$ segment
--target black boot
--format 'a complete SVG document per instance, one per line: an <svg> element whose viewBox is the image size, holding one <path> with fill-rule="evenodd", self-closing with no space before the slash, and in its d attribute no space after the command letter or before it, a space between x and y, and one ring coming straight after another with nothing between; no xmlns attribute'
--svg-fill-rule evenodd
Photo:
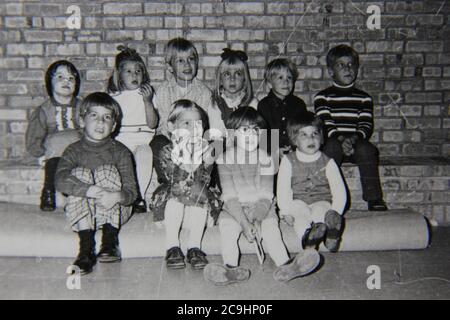
<svg viewBox="0 0 450 320"><path fill-rule="evenodd" d="M40 209L43 211L49 211L47 212L53 211L56 209L56 205L55 190L51 190L44 187L42 190L40 201Z"/></svg>
<svg viewBox="0 0 450 320"><path fill-rule="evenodd" d="M40 209L43 211L53 211L56 209L55 190L55 176L58 163L60 158L56 156L55 158L51 158L46 161L44 170L45 170L44 186L42 190L41 197Z"/></svg>
<svg viewBox="0 0 450 320"><path fill-rule="evenodd" d="M83 230L78 232L79 240L80 240L79 245L79 253L76 259L73 264L79 268L82 275L92 272L93 267L96 263L95 246L95 232L91 230Z"/></svg>
<svg viewBox="0 0 450 320"><path fill-rule="evenodd" d="M104 263L108 263L117 262L121 260L121 252L119 246L118 236L119 230L110 224L104 224L102 230L102 241L101 248L98 254L98 258L99 262Z"/></svg>

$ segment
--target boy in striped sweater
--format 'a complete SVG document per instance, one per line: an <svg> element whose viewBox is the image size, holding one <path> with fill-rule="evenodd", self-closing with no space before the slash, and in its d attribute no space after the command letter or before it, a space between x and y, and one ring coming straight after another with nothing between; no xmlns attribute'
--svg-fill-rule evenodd
<svg viewBox="0 0 450 320"><path fill-rule="evenodd" d="M339 166L346 161L356 163L359 167L363 192L363 199L368 202L368 209L372 211L386 211L387 207L384 201L380 182L378 165L379 159L379 151L369 140L373 132L373 102L370 95L354 86L358 74L359 62L358 53L352 48L346 45L339 45L328 51L327 62L328 71L334 82L332 86L318 93L314 98L315 113L324 121L326 142L323 149L324 153L333 158Z"/></svg>

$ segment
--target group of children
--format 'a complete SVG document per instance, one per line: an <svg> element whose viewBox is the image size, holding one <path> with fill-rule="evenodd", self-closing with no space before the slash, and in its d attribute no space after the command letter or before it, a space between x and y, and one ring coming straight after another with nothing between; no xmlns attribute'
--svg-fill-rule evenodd
<svg viewBox="0 0 450 320"><path fill-rule="evenodd" d="M318 93L314 100L315 114L308 112L302 99L292 95L298 74L296 66L286 59L275 59L266 67L265 80L271 92L259 102L253 94L246 52L224 48L217 71L215 88L213 92L197 78L199 56L195 46L187 39L177 38L169 41L166 48L165 61L171 76L155 90L150 84L150 78L143 60L135 50L120 46L108 87L108 93L96 92L79 101L80 77L77 69L68 61L57 61L48 68L45 81L49 99L32 113L26 136L27 148L32 155L45 158L45 180L41 198L41 210L55 210L55 188L67 196L66 215L80 242L79 253L74 263L83 274L91 272L96 262L115 262L121 259L118 236L120 229L134 213L152 210L154 221L163 221L166 234L166 268L184 268L187 262L195 269L204 270L205 278L219 285L245 281L250 277L250 270L239 266L239 238L242 233L249 242L260 241L276 265L274 278L279 281L287 281L313 272L321 262L317 247L322 242L332 253L338 250L344 227L343 215L347 201L347 191L339 167L343 161L355 162L359 166L364 197L370 210L387 210L382 194L378 172L378 151L369 141L373 128L373 102L368 94L354 87L359 67L359 56L351 47L340 45L330 50L327 56L328 71L334 81L333 86ZM201 248L202 237L209 220L219 226L222 249L223 264L210 264ZM279 218L294 228L302 249L291 259L281 237ZM189 229L186 258L180 247L179 233L183 224ZM147 205L145 195L152 179L157 179L158 185ZM103 231L100 251L96 254L95 233L99 228ZM265 143L262 138L280 143ZM153 167L158 175L152 178Z"/></svg>

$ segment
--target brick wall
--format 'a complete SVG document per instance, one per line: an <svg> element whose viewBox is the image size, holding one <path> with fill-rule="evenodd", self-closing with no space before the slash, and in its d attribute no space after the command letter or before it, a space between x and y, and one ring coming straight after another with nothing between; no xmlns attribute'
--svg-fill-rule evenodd
<svg viewBox="0 0 450 320"><path fill-rule="evenodd" d="M82 96L96 90L103 90L112 67L117 44L127 43L133 46L145 57L152 81L156 85L166 77L163 61L164 46L169 39L176 36L184 36L194 41L201 57L199 76L212 86L221 48L228 46L247 51L255 90L259 98L267 94L262 82L264 66L273 58L281 54L290 58L298 65L300 77L295 90L312 108L311 102L315 93L330 84L325 65L325 56L328 49L338 43L349 43L361 53L360 85L374 97L376 104L376 132L372 139L379 147L383 155L450 155L450 3L443 0L429 1L291 1L287 0L275 1L264 0L238 1L197 0L172 2L153 0L91 1L85 0L71 1L55 0L48 3L37 1L7 1L0 2L0 160L21 158L24 153L24 135L31 110L43 102L45 98L43 78L47 65L58 59L65 58L73 62L82 73ZM365 9L373 3L381 8L381 30L369 30L365 24L369 16ZM67 7L76 4L81 10L81 30L68 29L66 21L70 14L66 13Z"/></svg>

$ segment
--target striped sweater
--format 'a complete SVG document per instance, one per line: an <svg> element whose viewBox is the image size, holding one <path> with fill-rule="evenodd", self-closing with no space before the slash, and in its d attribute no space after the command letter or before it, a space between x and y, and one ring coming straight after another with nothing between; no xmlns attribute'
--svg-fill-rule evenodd
<svg viewBox="0 0 450 320"><path fill-rule="evenodd" d="M332 137L333 135L348 134L352 134L356 133L364 139L369 139L373 132L373 101L370 95L363 91L352 86L344 87L340 86L334 83L332 86L320 92L315 96L314 101L315 112L322 120L325 126L327 137Z"/></svg>

